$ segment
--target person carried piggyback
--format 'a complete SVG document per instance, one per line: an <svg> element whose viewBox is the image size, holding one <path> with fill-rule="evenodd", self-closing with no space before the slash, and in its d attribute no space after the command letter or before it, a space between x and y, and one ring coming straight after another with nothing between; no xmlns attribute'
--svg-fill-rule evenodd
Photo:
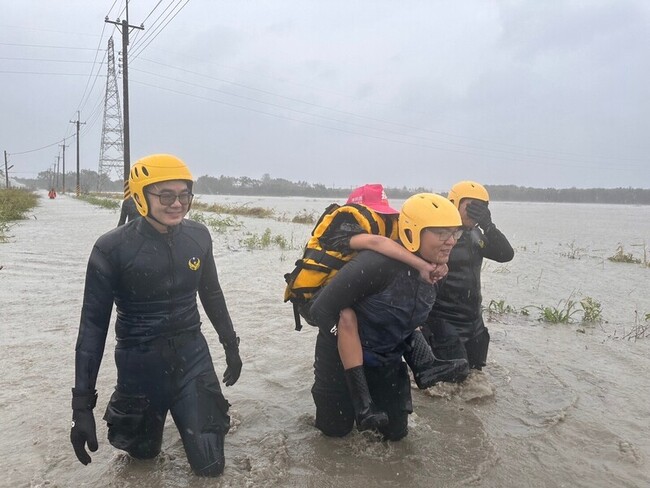
<svg viewBox="0 0 650 488"><path fill-rule="evenodd" d="M311 305L321 291L334 277L342 267L362 250L371 250L407 265L416 270L423 281L432 284L444 277L447 272L446 264L431 263L404 248L398 241L398 216L400 212L391 207L381 184L367 184L356 189L351 193L345 205L331 204L316 223L301 259L296 262L296 268L284 277L287 282L284 300L293 302L296 330L301 330L300 317L315 326L310 313ZM340 311L338 322L331 332L336 336L338 351L344 372L347 386L354 407L357 425L360 430L375 429L385 426L389 419L385 412L375 407L370 395L364 371L362 346L358 330L355 312L348 306ZM466 367L466 361L436 361L423 339L413 344L411 355L405 356L412 368L419 387L424 388L434 385L439 375L447 377L455 371ZM423 363L415 365L415 358L423 359L427 367L422 367Z"/></svg>

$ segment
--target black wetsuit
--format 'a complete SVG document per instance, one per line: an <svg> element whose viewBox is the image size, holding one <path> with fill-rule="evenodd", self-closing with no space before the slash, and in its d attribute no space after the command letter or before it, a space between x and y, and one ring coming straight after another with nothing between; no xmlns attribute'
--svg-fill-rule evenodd
<svg viewBox="0 0 650 488"><path fill-rule="evenodd" d="M212 252L212 242L207 227L186 219L167 234L157 232L145 218L134 220L103 235L97 240L89 259L79 333L76 348L76 390L94 390L107 335L113 302L117 310L115 359L118 373L117 384L104 416L109 428L108 435L110 443L138 458L152 458L160 451L165 417L170 410L180 433L189 462L195 472L208 475L215 469L223 469L223 459L215 459L215 443L221 442L229 427L228 403L223 397L206 342L200 330L201 322L196 300L197 290L205 311L223 343L232 343L236 337L219 282Z"/></svg>
<svg viewBox="0 0 650 488"><path fill-rule="evenodd" d="M137 209L135 202L132 198L128 198L123 201L121 208L120 217L117 225L120 226L126 223L136 219L141 216Z"/></svg>
<svg viewBox="0 0 650 488"><path fill-rule="evenodd" d="M514 252L506 237L492 223L484 234L479 228L466 229L452 250L448 264L449 271L440 288L438 296L424 327L423 332L428 339L436 357L443 359L467 359L471 368L480 370L486 362L489 340L489 334L482 317L481 272L483 257L499 262L507 262L513 259Z"/></svg>
<svg viewBox="0 0 650 488"><path fill-rule="evenodd" d="M390 423L379 431L388 439L397 440L407 435L407 418L412 409L409 378L402 356L406 350L406 341L417 327L425 320L435 299L437 287L421 280L417 271L404 264L372 251L362 251L339 271L329 284L321 290L312 303L310 314L312 319L319 327L315 351L315 381L312 392L316 408L316 427L329 436L343 436L351 431L355 416L338 351L336 338L332 330L338 323L340 310L350 307L355 311L359 326L359 333L363 349L364 368L372 398L376 406L388 414Z"/></svg>

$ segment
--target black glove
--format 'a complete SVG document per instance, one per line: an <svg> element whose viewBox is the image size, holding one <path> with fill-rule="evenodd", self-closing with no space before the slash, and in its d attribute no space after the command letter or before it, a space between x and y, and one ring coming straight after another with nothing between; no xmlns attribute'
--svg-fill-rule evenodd
<svg viewBox="0 0 650 488"><path fill-rule="evenodd" d="M226 359L227 367L222 378L226 386L231 386L236 383L240 375L242 367L242 362L239 353L239 337L237 337L229 343L223 343Z"/></svg>
<svg viewBox="0 0 650 488"><path fill-rule="evenodd" d="M91 458L85 449L86 442L89 450L93 452L97 451L98 447L96 432L96 427L93 410L96 404L97 396L96 391L80 391L73 388L72 393L73 397L72 402L73 413L72 420L72 426L70 434L70 439L77 457L82 464L86 465L91 462Z"/></svg>
<svg viewBox="0 0 650 488"><path fill-rule="evenodd" d="M469 217L477 222L481 229L486 230L492 225L491 213L486 203L471 202L467 205L466 210L468 217Z"/></svg>

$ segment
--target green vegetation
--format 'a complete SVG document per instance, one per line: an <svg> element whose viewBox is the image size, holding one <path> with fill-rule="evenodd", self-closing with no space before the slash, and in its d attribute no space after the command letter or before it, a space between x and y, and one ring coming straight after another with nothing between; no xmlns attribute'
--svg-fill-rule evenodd
<svg viewBox="0 0 650 488"><path fill-rule="evenodd" d="M248 237L241 240L241 244L249 250L264 249L272 245L276 245L281 249L285 249L288 247L288 243L285 237L281 235L272 235L271 229L267 228L261 236L257 234L252 234Z"/></svg>
<svg viewBox="0 0 650 488"><path fill-rule="evenodd" d="M236 215L249 217L264 218L274 218L274 211L271 209L260 207L251 207L246 204L240 205L207 204L199 202L194 202L192 205L193 208L215 213Z"/></svg>
<svg viewBox="0 0 650 488"><path fill-rule="evenodd" d="M490 314L502 315L512 313L516 313L516 309L510 305L505 303L505 300L501 300L497 301L493 299L489 303L487 309Z"/></svg>
<svg viewBox="0 0 650 488"><path fill-rule="evenodd" d="M583 311L583 322L595 323L602 321L602 313L601 304L591 297L588 296L579 301Z"/></svg>
<svg viewBox="0 0 650 488"><path fill-rule="evenodd" d="M588 295L578 302L570 297L568 299L559 301L557 306L529 306L525 309L532 308L539 311L539 321L555 324L561 323L567 324L576 322L575 318L576 314L582 313L582 317L581 322L588 323L602 322L602 315L601 304Z"/></svg>
<svg viewBox="0 0 650 488"><path fill-rule="evenodd" d="M84 201L91 204L109 209L120 209L121 203L113 198L109 197L108 198L103 196L101 197L96 196L96 194L81 194L75 198Z"/></svg>
<svg viewBox="0 0 650 488"><path fill-rule="evenodd" d="M234 217L229 216L227 217L221 218L217 216L207 216L203 212L192 210L188 216L188 218L197 222L204 224L216 233L224 233L229 229L237 229L241 228L243 224L239 220Z"/></svg>
<svg viewBox="0 0 650 488"><path fill-rule="evenodd" d="M8 238L7 233L11 226L10 222L13 221L24 219L27 212L36 206L38 198L36 194L28 190L8 188L9 189L0 189L0 242L6 242Z"/></svg>
<svg viewBox="0 0 650 488"><path fill-rule="evenodd" d="M577 306L578 304L574 300L569 299L560 301L557 306L546 306L532 307L539 310L540 313L539 320L545 322L555 324L561 323L566 324L574 322L573 317L575 314L579 313Z"/></svg>

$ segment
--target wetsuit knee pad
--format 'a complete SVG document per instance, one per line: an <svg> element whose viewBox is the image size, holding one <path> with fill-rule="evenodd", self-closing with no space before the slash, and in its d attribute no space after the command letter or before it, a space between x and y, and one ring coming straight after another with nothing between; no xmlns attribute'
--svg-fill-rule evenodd
<svg viewBox="0 0 650 488"><path fill-rule="evenodd" d="M164 424L164 418L151 409L149 400L144 395L127 395L116 390L112 395L103 418L107 422L108 430L108 441L115 447L125 451L134 457L140 459L149 459L158 455L160 451L162 442L162 432Z"/></svg>
<svg viewBox="0 0 650 488"><path fill-rule="evenodd" d="M197 413L199 421L199 425L202 433L213 432L221 433L225 435L229 430L230 426L230 418L228 414L230 405L223 395L216 376L210 375L205 375L197 378Z"/></svg>
<svg viewBox="0 0 650 488"><path fill-rule="evenodd" d="M489 347L490 336L486 327L480 334L469 340L465 344L465 348L470 368L480 370L485 366Z"/></svg>
<svg viewBox="0 0 650 488"><path fill-rule="evenodd" d="M316 408L315 426L325 435L331 437L342 437L350 433L353 428L355 415L351 401L347 396L327 393L312 387L312 395Z"/></svg>

